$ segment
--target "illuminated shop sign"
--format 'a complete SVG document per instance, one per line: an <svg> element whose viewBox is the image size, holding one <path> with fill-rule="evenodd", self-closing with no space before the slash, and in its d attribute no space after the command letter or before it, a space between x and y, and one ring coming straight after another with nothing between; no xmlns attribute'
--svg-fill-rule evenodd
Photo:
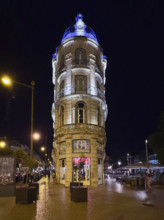
<svg viewBox="0 0 164 220"><path fill-rule="evenodd" d="M82 157L84 158L80 157L74 157L73 160L74 165L80 165L80 163L83 163L85 165L90 165L90 157Z"/></svg>

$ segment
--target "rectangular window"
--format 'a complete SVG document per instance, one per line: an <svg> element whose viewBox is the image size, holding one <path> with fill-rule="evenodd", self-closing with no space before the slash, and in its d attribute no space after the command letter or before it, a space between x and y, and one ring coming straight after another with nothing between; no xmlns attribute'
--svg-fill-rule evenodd
<svg viewBox="0 0 164 220"><path fill-rule="evenodd" d="M89 140L74 140L73 143L73 151L74 153L83 152L87 152L85 153L90 152L90 144Z"/></svg>
<svg viewBox="0 0 164 220"><path fill-rule="evenodd" d="M76 93L86 93L87 91L87 76L80 75L76 75L78 76L75 76L75 89Z"/></svg>

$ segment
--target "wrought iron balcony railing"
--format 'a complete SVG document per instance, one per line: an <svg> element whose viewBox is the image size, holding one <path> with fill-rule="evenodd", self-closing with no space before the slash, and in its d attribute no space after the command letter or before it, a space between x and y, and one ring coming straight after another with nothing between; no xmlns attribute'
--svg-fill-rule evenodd
<svg viewBox="0 0 164 220"><path fill-rule="evenodd" d="M73 87L67 87L62 89L57 92L55 99L56 100L65 96L73 94L87 94L99 97L100 98L103 100L105 99L105 95L103 91L95 87L85 87L87 86L79 87L75 86Z"/></svg>
<svg viewBox="0 0 164 220"><path fill-rule="evenodd" d="M79 67L86 68L90 68L90 64L89 60L86 59L82 60L78 59L80 60L72 60L72 66L71 66L72 68ZM66 71L66 65L63 65L58 69L57 74L57 78L62 72ZM98 72L102 77L102 71L96 64L95 66L95 71Z"/></svg>
<svg viewBox="0 0 164 220"><path fill-rule="evenodd" d="M73 60L72 63L72 67L77 67L82 66L88 68L90 67L90 62L86 59L81 60L79 59L75 59L77 60Z"/></svg>

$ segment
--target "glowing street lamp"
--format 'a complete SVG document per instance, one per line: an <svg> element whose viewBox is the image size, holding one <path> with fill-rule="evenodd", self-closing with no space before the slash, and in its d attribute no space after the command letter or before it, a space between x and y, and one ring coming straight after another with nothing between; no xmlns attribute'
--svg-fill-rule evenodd
<svg viewBox="0 0 164 220"><path fill-rule="evenodd" d="M45 151L45 147L43 146L39 149L43 152Z"/></svg>
<svg viewBox="0 0 164 220"><path fill-rule="evenodd" d="M120 166L122 164L121 161L118 161L118 165Z"/></svg>
<svg viewBox="0 0 164 220"><path fill-rule="evenodd" d="M2 83L7 86L11 86L12 84L12 80L7 76L5 76L1 78Z"/></svg>
<svg viewBox="0 0 164 220"><path fill-rule="evenodd" d="M13 80L9 77L7 76L3 76L1 79L2 83L7 86L12 86L12 84L17 84L21 86L23 86L27 88L30 88L32 92L31 101L31 130L30 145L30 156L32 160L33 156L33 129L34 113L34 90L35 82L33 81L31 81L31 85L29 85Z"/></svg>
<svg viewBox="0 0 164 220"><path fill-rule="evenodd" d="M5 148L7 144L6 143L5 141L0 141L0 147L1 149Z"/></svg>
<svg viewBox="0 0 164 220"><path fill-rule="evenodd" d="M40 134L36 132L33 134L33 139L35 140L39 140L40 138Z"/></svg>

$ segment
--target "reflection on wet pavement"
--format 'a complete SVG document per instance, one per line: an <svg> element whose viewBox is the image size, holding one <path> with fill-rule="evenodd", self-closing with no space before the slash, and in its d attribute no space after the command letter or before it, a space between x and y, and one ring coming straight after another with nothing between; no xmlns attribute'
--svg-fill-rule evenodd
<svg viewBox="0 0 164 220"><path fill-rule="evenodd" d="M137 219L144 220L148 219L150 220L155 218L161 220L163 219L164 200L164 189L153 189L151 192L147 193L143 190L133 190L122 185L118 183L113 179L108 178L106 181L106 186L102 185L96 188L88 187L88 202L80 203L75 203L71 201L70 196L69 188L65 188L64 186L54 183L52 179L49 182L48 179L42 179L40 182L39 194L39 198L36 204L23 205L19 204L15 205L13 202L8 199L0 198L0 220L68 220L72 220L76 219L81 220L101 220L105 219L114 220L133 220ZM153 203L153 207L145 206L144 203L149 203Z"/></svg>
<svg viewBox="0 0 164 220"><path fill-rule="evenodd" d="M146 190L140 190L136 189L138 190L132 189L134 190L126 188L125 185L122 184L118 182L117 183L115 179L111 179L109 176L108 179L106 181L107 188L108 186L110 189L111 190L114 192L121 193L123 193L130 196L135 197L135 198L140 200L144 200L148 198L148 194L144 191Z"/></svg>

